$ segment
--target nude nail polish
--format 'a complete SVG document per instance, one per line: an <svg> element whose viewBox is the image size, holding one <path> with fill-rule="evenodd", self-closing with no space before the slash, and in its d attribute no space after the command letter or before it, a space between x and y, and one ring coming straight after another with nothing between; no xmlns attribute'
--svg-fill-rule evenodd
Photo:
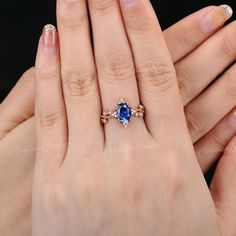
<svg viewBox="0 0 236 236"><path fill-rule="evenodd" d="M233 9L228 5L225 4L221 5L218 7L221 8L226 16L227 19L228 17L228 19L232 17L233 13Z"/></svg>
<svg viewBox="0 0 236 236"><path fill-rule="evenodd" d="M138 2L138 0L122 0L123 5L126 7L131 7L137 4Z"/></svg>
<svg viewBox="0 0 236 236"><path fill-rule="evenodd" d="M228 20L232 17L233 13L233 11L231 7L227 5L224 4L214 8L207 13L203 18L203 21L205 29L210 32L215 30L221 26Z"/></svg>
<svg viewBox="0 0 236 236"><path fill-rule="evenodd" d="M65 2L74 3L81 1L79 0L64 0Z"/></svg>
<svg viewBox="0 0 236 236"><path fill-rule="evenodd" d="M49 48L54 48L56 44L56 29L53 25L49 24L45 26L43 32L43 43L44 47Z"/></svg>

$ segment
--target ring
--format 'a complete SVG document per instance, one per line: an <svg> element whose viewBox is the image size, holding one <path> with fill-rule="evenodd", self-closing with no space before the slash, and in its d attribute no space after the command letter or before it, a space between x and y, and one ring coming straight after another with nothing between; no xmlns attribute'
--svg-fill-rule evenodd
<svg viewBox="0 0 236 236"><path fill-rule="evenodd" d="M119 102L115 109L111 111L107 110L104 110L101 116L101 123L104 124L108 123L109 119L114 118L118 120L118 122L126 128L134 117L138 117L143 118L145 114L145 108L143 105L139 105L136 109L131 108L122 98Z"/></svg>

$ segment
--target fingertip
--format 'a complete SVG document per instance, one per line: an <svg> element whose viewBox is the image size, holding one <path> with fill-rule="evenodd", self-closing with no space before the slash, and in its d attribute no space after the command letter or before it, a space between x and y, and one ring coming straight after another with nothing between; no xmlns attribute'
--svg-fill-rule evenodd
<svg viewBox="0 0 236 236"><path fill-rule="evenodd" d="M48 24L44 26L42 34L39 41L38 50L36 60L36 72L41 71L51 71L59 67L59 43L58 34L55 26L51 25L52 24Z"/></svg>
<svg viewBox="0 0 236 236"><path fill-rule="evenodd" d="M231 7L227 5L219 5L221 6L214 7L207 13L206 13L202 19L204 30L211 32L216 30L222 26L223 26L225 22L231 18L233 14L233 11Z"/></svg>
<svg viewBox="0 0 236 236"><path fill-rule="evenodd" d="M225 14L226 19L228 19L232 17L233 15L233 10L229 5L223 4L224 5L220 5L219 8L223 10L223 14Z"/></svg>
<svg viewBox="0 0 236 236"><path fill-rule="evenodd" d="M43 50L44 53L55 53L57 47L58 41L58 37L56 27L51 24L48 24L44 26L42 34L40 38L39 44L39 48Z"/></svg>

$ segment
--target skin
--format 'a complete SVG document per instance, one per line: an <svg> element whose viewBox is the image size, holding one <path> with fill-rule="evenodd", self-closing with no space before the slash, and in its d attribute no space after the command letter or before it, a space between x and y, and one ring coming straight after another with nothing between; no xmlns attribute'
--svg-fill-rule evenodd
<svg viewBox="0 0 236 236"><path fill-rule="evenodd" d="M60 36L60 55L56 30L49 32L45 29L40 40L36 63L36 92L35 109L37 145L35 171L33 186L32 219L32 235L178 235L235 235L235 227L229 219L234 219L235 207L234 199L236 192L234 188L225 186L230 184L235 185L235 168L228 164L235 163L234 147L235 141L231 142L223 156L216 172L210 192L207 186L202 172L199 166L187 125L178 86L176 72L157 19L149 1L144 0L132 1L120 1L120 7L118 1L87 1L91 19L94 43L94 56L90 40L86 1L70 1L58 0L58 24ZM141 102L146 108L145 119L135 118L127 129L123 128L113 118L103 128L100 124L101 107L111 110L123 95L132 107Z"/></svg>
<svg viewBox="0 0 236 236"><path fill-rule="evenodd" d="M24 235L30 229L30 205L25 205L16 211L16 207L23 202L30 202L31 194L31 185L35 153L34 147L35 143L32 135L34 132L34 119L26 120L33 115L34 68L28 72L26 72L9 97L0 105L0 119L4 117L0 124L1 125L0 134L1 140L0 147L2 159L1 172L5 178L14 183L17 178L18 184L13 188L9 189L9 187L3 184L2 187L5 191L1 196L4 202L8 202L8 206L2 212L10 212L10 214L2 214L1 222L4 222L4 229L0 230L7 235L13 230L11 225L14 225L14 229L17 235ZM210 87L213 92L209 93L210 88L203 92L205 100L193 99L196 95L190 93L196 89L190 89L188 96L184 85L180 87L181 93L183 97L183 103L190 108L186 109L195 111L193 120L188 118L190 112L187 112L187 116L189 127L195 127L195 120L198 120L199 116L207 116L211 113L214 119L207 126L203 132L197 132L198 128L190 132L193 140L195 136L201 138L196 140L195 145L196 153L202 169L204 171L220 156L226 145L235 133L236 126L234 120L233 112L224 117L235 105L232 101L234 100L233 86L229 78L233 76L235 70L233 66L230 70L220 79L221 83ZM223 48L224 42L230 38L234 38L235 23L230 24L227 28L216 33L227 18L226 17L219 21L220 15L222 18L222 13L217 7L207 7L168 29L164 32L164 36L173 60L177 69L177 75L182 73L178 71L177 64L181 68L185 69L185 63L187 68L193 59L199 55L203 56L207 58L211 49L212 40L215 38L219 42L218 51L218 57L225 53ZM217 23L215 22L215 27L210 30L203 28L203 22L204 16L209 12L213 15L217 15ZM205 94L215 94L228 104L226 108L221 108L212 110L211 105L216 98ZM194 76L197 70L189 74L189 78L196 78L190 86L194 86L199 75ZM204 63L198 63L202 60L198 57L198 61L194 60L200 70L204 70ZM224 66L234 59L233 52L230 58L225 57ZM68 20L64 17L66 27L70 28L69 23L73 25L73 19ZM11 157L16 157L20 160L24 160L19 169L19 164ZM207 65L208 70L211 70L211 76L218 66L215 65L211 68ZM212 76L205 77L204 81L210 82L216 77ZM9 146L16 146L16 151L9 154ZM208 145L212 150L217 149L217 152L205 152ZM199 94L205 88L206 84L198 87ZM9 193L13 196L22 196L20 199L17 197L9 200ZM6 165L18 175L12 175L13 171L6 171ZM198 115L197 109L204 107L203 112ZM205 123L201 118L200 126ZM200 51L206 51L204 55ZM210 133L206 132L214 128ZM185 84L180 81L179 84ZM22 173L28 173L27 176ZM11 216L14 211L14 217ZM24 214L25 218L21 219ZM198 49L195 48L201 45ZM24 137L21 136L24 132ZM188 81L189 85L189 79L184 81ZM28 212L28 214L23 213Z"/></svg>

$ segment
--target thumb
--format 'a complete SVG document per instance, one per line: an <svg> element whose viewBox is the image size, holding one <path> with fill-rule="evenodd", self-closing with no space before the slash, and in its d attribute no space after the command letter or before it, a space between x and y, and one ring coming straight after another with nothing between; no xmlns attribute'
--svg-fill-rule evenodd
<svg viewBox="0 0 236 236"><path fill-rule="evenodd" d="M34 97L35 69L31 68L23 74L21 78L7 97L0 105L0 140L7 134L24 121L34 115Z"/></svg>
<svg viewBox="0 0 236 236"><path fill-rule="evenodd" d="M217 167L211 186L211 190L212 196L214 200L218 215L219 219L219 223L222 235L229 236L236 235L236 226L235 222L236 216L236 136L231 142L230 142L226 148L224 153Z"/></svg>

